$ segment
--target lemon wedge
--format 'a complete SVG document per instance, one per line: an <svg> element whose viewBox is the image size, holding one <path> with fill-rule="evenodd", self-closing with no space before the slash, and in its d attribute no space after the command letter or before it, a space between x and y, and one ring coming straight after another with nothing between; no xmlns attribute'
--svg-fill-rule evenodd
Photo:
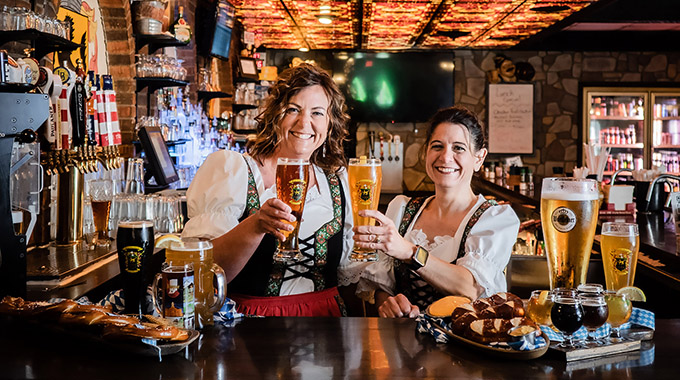
<svg viewBox="0 0 680 380"><path fill-rule="evenodd" d="M640 288L633 286L628 286L622 288L617 291L617 295L624 295L628 300L635 301L646 302L646 297L644 293Z"/></svg>
<svg viewBox="0 0 680 380"><path fill-rule="evenodd" d="M168 248L175 242L180 243L178 244L183 245L180 236L173 234L166 234L159 237L159 238L155 240L155 248L161 249Z"/></svg>
<svg viewBox="0 0 680 380"><path fill-rule="evenodd" d="M550 291L544 290L542 292L541 290L538 300L538 304L543 305L545 305L548 298L549 292Z"/></svg>

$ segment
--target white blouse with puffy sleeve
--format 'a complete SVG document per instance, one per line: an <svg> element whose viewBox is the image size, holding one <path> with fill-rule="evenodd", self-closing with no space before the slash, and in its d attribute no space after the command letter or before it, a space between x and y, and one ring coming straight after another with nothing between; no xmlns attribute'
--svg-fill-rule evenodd
<svg viewBox="0 0 680 380"><path fill-rule="evenodd" d="M420 230L412 228L424 207L416 214L406 232L405 239L428 250L429 254L448 262L458 259L457 264L471 271L482 297L487 297L497 292L506 291L507 285L504 270L509 261L513 245L516 241L520 223L518 217L509 205L499 205L491 207L484 212L470 231L465 244L463 257L458 258L460 244L465 228L475 211L486 199L479 194L475 206L469 211L453 235L429 237ZM394 259L381 253L378 261L368 266L363 273L357 292L365 292L381 288L392 296L395 292L395 280L393 268ZM410 197L400 195L390 202L386 214L398 228ZM425 201L425 205L434 198L430 197Z"/></svg>
<svg viewBox="0 0 680 380"><path fill-rule="evenodd" d="M277 195L275 185L265 189L262 175L256 162L252 157L228 150L220 150L209 155L196 174L187 192L188 220L182 233L182 237L203 237L211 239L222 235L234 228L244 214L246 207L248 176L248 166L251 168L258 192L260 204ZM315 234L316 230L333 218L332 198L329 184L322 169L313 165L317 180L317 185L308 189L299 234L300 240L305 239ZM365 264L350 262L348 258L353 245L352 220L351 204L347 184L347 172L343 169L338 174L345 197L345 219L343 229L343 251L338 270L338 284L344 286L358 281L362 270ZM282 283L280 295L289 295L310 292L314 290L313 282L307 278L297 277ZM285 278L292 273L287 272Z"/></svg>

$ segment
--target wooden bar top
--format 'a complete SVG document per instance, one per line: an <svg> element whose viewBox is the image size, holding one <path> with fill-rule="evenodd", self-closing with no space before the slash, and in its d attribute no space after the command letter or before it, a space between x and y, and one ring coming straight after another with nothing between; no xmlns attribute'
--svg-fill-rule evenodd
<svg viewBox="0 0 680 380"><path fill-rule="evenodd" d="M527 361L517 361L493 357L457 343L436 344L430 336L416 333L414 319L355 318L285 318L246 318L232 327L216 326L203 330L203 335L186 350L163 358L139 356L101 348L97 344L63 338L58 343L53 336L23 331L4 324L0 329L0 377L16 379L33 378L126 379L398 379L429 378L558 379L562 378L661 379L678 378L677 353L680 349L680 319L657 320L655 339L644 343L642 351L568 363L551 355L550 350L544 357Z"/></svg>

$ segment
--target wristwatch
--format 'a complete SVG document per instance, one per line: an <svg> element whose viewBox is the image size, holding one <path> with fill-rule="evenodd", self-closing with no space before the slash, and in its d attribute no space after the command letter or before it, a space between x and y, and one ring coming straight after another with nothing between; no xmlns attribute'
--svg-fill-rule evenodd
<svg viewBox="0 0 680 380"><path fill-rule="evenodd" d="M414 253L409 264L410 268L415 271L425 266L429 256L429 252L426 249L419 245L417 245Z"/></svg>

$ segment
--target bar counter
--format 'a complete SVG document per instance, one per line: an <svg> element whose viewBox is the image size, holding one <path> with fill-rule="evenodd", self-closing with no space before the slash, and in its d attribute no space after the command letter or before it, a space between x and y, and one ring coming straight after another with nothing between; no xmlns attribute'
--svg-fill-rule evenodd
<svg viewBox="0 0 680 380"><path fill-rule="evenodd" d="M267 318L246 318L233 327L215 326L204 330L202 336L183 351L163 358L139 356L100 347L93 343L71 340L66 337L56 340L50 335L28 332L5 325L0 328L2 343L0 347L0 377L17 379L28 378L135 379L286 379L290 378L313 379L394 379L433 378L556 379L561 378L660 379L677 378L677 353L680 348L680 320L658 320L656 338L644 343L641 351L568 363L548 352L541 358L525 361L493 357L457 343L436 344L430 336L416 333L414 319L355 318L317 318L271 317Z"/></svg>

